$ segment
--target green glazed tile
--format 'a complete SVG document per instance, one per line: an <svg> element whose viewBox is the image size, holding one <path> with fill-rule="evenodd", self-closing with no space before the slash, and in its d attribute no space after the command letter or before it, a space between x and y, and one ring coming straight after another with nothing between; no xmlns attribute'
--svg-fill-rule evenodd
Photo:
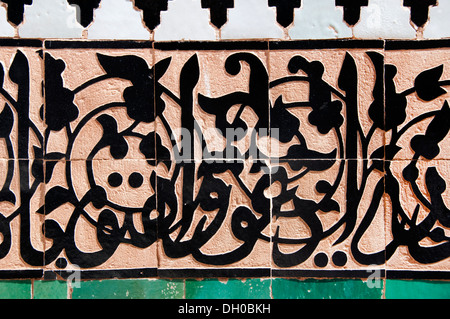
<svg viewBox="0 0 450 319"><path fill-rule="evenodd" d="M179 299L183 298L184 288L184 280L150 280L138 279L136 280L108 280L86 281L80 282L79 288L74 287L72 293L72 299Z"/></svg>
<svg viewBox="0 0 450 319"><path fill-rule="evenodd" d="M68 287L66 281L48 280L49 281L43 280L36 281L35 280L33 284L33 299L68 299Z"/></svg>
<svg viewBox="0 0 450 319"><path fill-rule="evenodd" d="M385 299L450 299L450 282L446 281L440 281L396 280L386 280Z"/></svg>
<svg viewBox="0 0 450 319"><path fill-rule="evenodd" d="M31 294L32 286L30 280L21 280L13 281L5 280L0 282L0 299L31 299Z"/></svg>
<svg viewBox="0 0 450 319"><path fill-rule="evenodd" d="M197 280L191 279L186 281L186 299L270 299L270 279L248 279L244 280L234 279L229 279L222 282L217 279L213 279Z"/></svg>
<svg viewBox="0 0 450 319"><path fill-rule="evenodd" d="M310 279L302 281L300 280L276 278L272 280L272 293L274 299L382 299L382 293L383 283L381 280L378 287L374 286L370 289L369 285L361 280L318 280Z"/></svg>

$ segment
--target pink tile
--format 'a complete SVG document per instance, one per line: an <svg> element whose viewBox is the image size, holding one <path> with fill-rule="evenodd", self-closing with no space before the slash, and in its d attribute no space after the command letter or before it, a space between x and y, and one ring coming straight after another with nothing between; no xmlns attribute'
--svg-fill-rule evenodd
<svg viewBox="0 0 450 319"><path fill-rule="evenodd" d="M448 48L437 48L435 49L409 50L391 50L386 52L387 75L390 79L389 86L391 94L387 90L386 97L387 116L396 114L400 114L399 123L397 130L387 132L386 139L386 144L396 144L400 149L393 159L411 159L418 156L422 159L449 159L450 141L448 131L448 126L445 122L449 115L448 106L448 100L450 96L448 92L448 86L450 77L449 58L450 52ZM419 144L429 145L429 150L421 150ZM429 136L433 134L437 136L434 138Z"/></svg>
<svg viewBox="0 0 450 319"><path fill-rule="evenodd" d="M117 50L111 49L59 49L46 51L47 67L59 67L64 89L72 91L67 93L67 111L70 115L65 118L65 125L55 125L51 126L48 134L47 153L67 153L70 159L110 159L129 158L136 159L147 158L139 149L139 143L142 138L154 132L154 106L152 100L153 83L151 79L153 75L151 49ZM116 136L121 142L114 146L109 145ZM48 114L47 119L50 126L51 121ZM139 84L133 87L133 81Z"/></svg>
<svg viewBox="0 0 450 319"><path fill-rule="evenodd" d="M33 47L2 47L0 54L0 61L4 75L1 90L0 113L3 127L0 140L0 158L7 159L19 158L23 159L36 157L37 158L43 158L40 150L35 154L34 145L41 150L44 133L44 122L41 117L41 108L44 104L41 87L43 78L42 65L42 61L37 48Z"/></svg>
<svg viewBox="0 0 450 319"><path fill-rule="evenodd" d="M328 271L359 270L382 268L384 264L384 251L385 245L384 230L385 212L383 188L384 184L382 171L374 171L366 177L348 175L347 172L354 166L365 167L365 162L361 160L340 160L327 162L315 160L291 160L281 164L278 170L271 178L273 184L278 184L278 191L273 194L272 208L273 260L273 269L280 273L295 270L324 270ZM353 191L355 179L366 181L363 193Z"/></svg>
<svg viewBox="0 0 450 319"><path fill-rule="evenodd" d="M271 130L279 129L280 139L272 139L272 152L291 159L322 159L326 158L359 159L369 158L374 151L383 146L384 132L376 126L369 113L370 108L374 100L373 91L380 79L377 75L377 68L382 70L383 53L381 49L312 49L299 47L294 49L275 49L270 51L270 72ZM377 67L371 57L376 59Z"/></svg>
<svg viewBox="0 0 450 319"><path fill-rule="evenodd" d="M221 51L204 49L198 50L193 49L184 51L160 50L155 50L155 57L157 62L165 71L159 80L161 87L157 88L157 94L161 99L156 101L157 105L157 130L165 147L177 153L181 147L181 127L190 134L189 144L195 149L189 154L183 154L183 158L200 160L202 158L235 158L230 156L235 145L243 156L247 153L253 158L260 158L268 154L268 146L267 133L269 129L268 116L267 78L268 74L266 50L225 50ZM226 136L229 132L229 141L235 134L239 135L242 130L244 136L240 136L238 143L227 148ZM256 132L257 151L251 153L252 132ZM194 122L199 126L194 137ZM170 58L170 65L166 68L164 61L168 62ZM259 134L260 128L266 134ZM198 132L202 134L200 140ZM160 96L158 90L162 90ZM172 136L176 137L171 141Z"/></svg>
<svg viewBox="0 0 450 319"><path fill-rule="evenodd" d="M251 161L233 164L197 162L178 164L173 163L169 172L164 165L159 166L158 191L158 212L163 219L158 230L159 236L159 270L170 271L177 269L204 269L206 274L210 269L241 269L270 268L270 196L266 191L271 176L261 171L257 173L249 173L252 165ZM240 184L236 183L236 179L240 179Z"/></svg>
<svg viewBox="0 0 450 319"><path fill-rule="evenodd" d="M48 254L46 270L72 269L74 267L81 269L109 270L128 269L157 268L156 243L156 168L153 161L139 160L96 160L92 161L80 160L53 163L52 177L46 187L46 221L48 228L46 233L48 249L54 245L57 254ZM57 234L53 241L50 239Z"/></svg>
<svg viewBox="0 0 450 319"><path fill-rule="evenodd" d="M44 186L34 178L30 178L28 185L25 181L27 178L23 175L27 166L31 168L31 162L24 160L5 160L1 159L0 163L3 172L7 172L6 176L2 179L2 190L0 191L1 201L0 205L1 213L0 217L1 221L1 233L0 254L2 257L0 260L0 269L9 270L40 270L44 259L45 243L43 231L45 216L38 211L44 207ZM33 165L42 167L42 162L37 165L35 161ZM35 168L34 173L36 174L39 168Z"/></svg>
<svg viewBox="0 0 450 319"><path fill-rule="evenodd" d="M389 195L386 199L386 230L387 258L386 267L390 270L447 271L450 265L447 256L448 243L445 238L448 234L448 222L449 192L447 186L450 174L450 163L446 160L417 161L405 160L397 160L390 164L391 177L387 181L386 190Z"/></svg>

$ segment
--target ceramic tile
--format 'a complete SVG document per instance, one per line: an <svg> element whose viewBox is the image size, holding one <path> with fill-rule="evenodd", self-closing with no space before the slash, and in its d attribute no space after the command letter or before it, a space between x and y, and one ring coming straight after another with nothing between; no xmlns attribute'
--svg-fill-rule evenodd
<svg viewBox="0 0 450 319"><path fill-rule="evenodd" d="M429 20L429 11L431 7L439 5L437 0L427 0L423 1L413 0L405 0L402 6L410 8L411 14L411 21L420 32L422 32L422 29Z"/></svg>
<svg viewBox="0 0 450 319"><path fill-rule="evenodd" d="M322 39L345 38L352 38L352 29L343 20L343 11L342 7L335 7L335 0L303 0L301 9L295 9L295 17L293 26L289 30L289 35L291 39Z"/></svg>
<svg viewBox="0 0 450 319"><path fill-rule="evenodd" d="M0 20L4 22L3 35L12 38L15 34L14 27L19 26L19 36L29 38L76 38L87 37L93 39L148 39L153 37L159 41L201 40L242 39L324 39L357 37L366 39L383 38L433 38L446 37L444 12L447 4L436 0L423 1L415 0L396 0L387 7L385 1L377 0L360 0L356 1L338 0L287 0L283 1L273 0L265 2L253 0L241 1L229 0L215 3L208 0L161 0L149 2L138 0L85 1L75 0L57 0L57 2L23 0L17 1L3 0L2 10L7 16ZM117 27L126 24L127 28Z"/></svg>
<svg viewBox="0 0 450 319"><path fill-rule="evenodd" d="M8 41L3 40L0 59L1 63L2 77L1 89L2 109L0 116L2 124L1 137L1 163L3 175L0 196L0 204L2 208L1 221L1 233L2 241L0 247L1 256L0 265L1 269L22 270L35 269L43 263L44 246L42 228L44 216L36 212L43 204L43 169L44 125L41 115L43 101L41 89L42 76L41 61L39 50L40 41L17 41L18 44L22 43L23 47L9 45Z"/></svg>
<svg viewBox="0 0 450 319"><path fill-rule="evenodd" d="M247 50L227 49L220 52L208 49L208 44L194 46L192 50L174 51L164 45L155 52L156 64L155 68L158 79L156 94L157 133L165 150L158 159L184 160L250 158L267 158L269 145L268 134L269 123L268 116L268 75L265 46L263 42L251 44L256 46L255 50Z"/></svg>
<svg viewBox="0 0 450 319"><path fill-rule="evenodd" d="M7 13L6 9L2 6L0 6L0 36L3 37L14 37L15 33L16 33L15 29L7 20Z"/></svg>
<svg viewBox="0 0 450 319"><path fill-rule="evenodd" d="M45 231L47 252L45 256L46 271L81 271L80 277L85 269L113 271L140 269L156 269L158 265L156 255L156 166L154 161L140 160L73 160L71 161L46 161L47 179L45 201Z"/></svg>
<svg viewBox="0 0 450 319"><path fill-rule="evenodd" d="M20 37L27 38L81 38L84 28L77 22L77 10L68 4L66 0L49 1L47 0L35 0L32 6L26 6L24 13L26 17L25 21L20 26L18 30Z"/></svg>
<svg viewBox="0 0 450 319"><path fill-rule="evenodd" d="M1 282L0 287L0 295L2 299L31 299L32 282L28 280L22 280L20 281L5 281Z"/></svg>
<svg viewBox="0 0 450 319"><path fill-rule="evenodd" d="M345 0L336 0L335 4L336 4L337 7L342 7L343 9L343 18L346 23L351 26L353 26L359 23L361 15L361 9L368 6L369 1L367 0L357 0L353 1Z"/></svg>
<svg viewBox="0 0 450 319"><path fill-rule="evenodd" d="M382 0L372 0L367 7L363 7L361 10L361 21L353 28L354 36L358 38L371 39L412 39L416 38L416 30L410 25L410 10L406 7L402 6L404 0L396 0L387 2Z"/></svg>
<svg viewBox="0 0 450 319"><path fill-rule="evenodd" d="M168 4L168 11L161 11L161 24L154 29L154 37L155 41L195 40L216 40L216 32L213 26L210 25L210 18L207 10L202 9L200 0L171 0Z"/></svg>
<svg viewBox="0 0 450 319"><path fill-rule="evenodd" d="M270 299L271 285L271 279L246 279L248 280L230 279L224 283L216 279L194 280L186 280L186 299ZM222 311L229 311L224 305Z"/></svg>
<svg viewBox="0 0 450 319"><path fill-rule="evenodd" d="M449 159L450 144L448 119L449 109L448 102L449 94L447 93L450 76L448 61L450 50L445 47L436 47L432 49L421 48L420 43L416 45L417 50L408 49L402 42L391 42L388 48L393 50L386 51L386 122L387 126L386 135L386 145L393 153L389 159ZM418 61L411 64L410 61Z"/></svg>
<svg viewBox="0 0 450 319"><path fill-rule="evenodd" d="M161 22L161 12L168 10L168 6L169 0L158 0L154 1L138 0L132 0L135 8L141 11L144 24L149 30L153 31Z"/></svg>
<svg viewBox="0 0 450 319"><path fill-rule="evenodd" d="M16 0L18 1L10 0L2 0L2 5L7 8L7 18L9 22L15 26L19 25L23 22L24 18L24 11L26 7L32 5L33 1L31 0Z"/></svg>
<svg viewBox="0 0 450 319"><path fill-rule="evenodd" d="M93 0L89 1L79 0L66 0L69 4L77 9L77 20L82 26L86 28L87 27L93 22L95 15L95 10L98 9L101 2L101 0Z"/></svg>
<svg viewBox="0 0 450 319"><path fill-rule="evenodd" d="M66 281L48 280L35 280L33 283L33 299L68 299L69 295L68 294L68 284Z"/></svg>
<svg viewBox="0 0 450 319"><path fill-rule="evenodd" d="M46 112L47 134L46 154L53 159L65 158L70 159L136 159L155 158L154 148L147 145L154 137L154 112L152 54L150 49L145 47L127 50L95 49L64 49L48 50L44 53L47 78ZM60 116L62 108L65 108L64 116Z"/></svg>
<svg viewBox="0 0 450 319"><path fill-rule="evenodd" d="M180 280L134 280L114 280L95 281L95 280L82 282L79 288L74 289L72 293L72 299L155 299L182 299L184 292L184 281Z"/></svg>
<svg viewBox="0 0 450 319"><path fill-rule="evenodd" d="M42 178L43 174L43 160L0 160L2 171L6 173L1 182L0 201L1 213L0 218L1 222L0 231L2 239L0 247L0 269L17 271L36 270L41 269L44 261L44 255L45 247L43 229L45 216L39 210L43 208L44 203Z"/></svg>
<svg viewBox="0 0 450 319"><path fill-rule="evenodd" d="M386 183L386 192L388 196L386 200L386 244L387 270L402 271L418 271L431 272L445 271L449 268L447 236L449 224L447 216L449 204L448 190L447 186L450 174L450 162L446 160L398 160L390 162Z"/></svg>
<svg viewBox="0 0 450 319"><path fill-rule="evenodd" d="M179 277L190 277L198 275L202 277L215 276L235 276L243 269L251 278L266 268L266 276L269 276L270 260L270 231L269 227L270 217L270 201L265 190L269 185L269 175L262 172L248 173L254 162L249 161L241 162L208 163L204 161L200 162L180 163L164 162L160 164L157 184L158 202L158 213L162 218L158 228L159 246L159 265L158 272L160 276Z"/></svg>
<svg viewBox="0 0 450 319"><path fill-rule="evenodd" d="M449 291L449 281L423 281L401 280L386 280L386 294L385 292L386 299L405 299L415 300L422 299L446 299L450 298Z"/></svg>
<svg viewBox="0 0 450 319"><path fill-rule="evenodd" d="M447 1L439 1L438 6L431 7L429 12L430 18L428 24L427 24L423 33L424 38L434 38L432 39L446 38L450 37L450 22L447 18L448 13L450 10L450 3Z"/></svg>
<svg viewBox="0 0 450 319"><path fill-rule="evenodd" d="M22 277L34 270L37 278L45 271L45 278L79 271L82 278L177 277L289 277L368 278L373 274L397 276L448 276L447 206L446 182L449 178L449 163L448 41L393 41L361 40L156 42L146 41L48 41L4 39L0 42L1 79L0 138L0 169L5 173L0 180L0 234L0 270L23 271ZM354 18L343 3L337 6L346 22L356 30L376 3L360 1ZM289 9L272 0L267 6L274 14L276 27L285 32L297 26L289 24ZM209 25L219 35L231 21L232 14L241 4L226 4L227 22ZM213 20L215 9L198 0L198 10ZM236 134L239 129L245 133L235 141L227 137L227 129ZM308 6L298 8L292 0L295 15ZM93 11L101 17L104 4ZM132 3L145 13L143 5ZM411 8L397 6L404 13Z"/></svg>
<svg viewBox="0 0 450 319"><path fill-rule="evenodd" d="M301 7L301 0L289 0L285 1L273 0L269 0L268 3L269 7L276 7L276 20L282 27L286 28L290 26L293 22L294 18L294 10Z"/></svg>
<svg viewBox="0 0 450 319"><path fill-rule="evenodd" d="M377 149L382 148L384 141L384 132L379 128L383 115L382 77L383 71L383 52L379 46L383 44L378 42L369 43L375 48L345 48L350 42L314 42L273 43L269 56L270 64L270 93L271 109L270 113L271 133L271 148L272 156L287 159L368 159ZM324 45L318 53L316 46L320 43ZM343 45L342 49L336 50L334 47Z"/></svg>
<svg viewBox="0 0 450 319"><path fill-rule="evenodd" d="M206 0L202 0L201 4L203 9L209 9L210 13L210 21L213 26L219 29L227 22L228 9L234 8L234 0L216 1Z"/></svg>
<svg viewBox="0 0 450 319"><path fill-rule="evenodd" d="M88 39L114 39L137 40L146 40L150 39L150 32L145 27L142 20L141 13L134 8L131 0L112 0L108 1L103 1L100 6L95 15L95 20L88 30Z"/></svg>
<svg viewBox="0 0 450 319"><path fill-rule="evenodd" d="M273 275L284 277L345 277L368 278L372 270L377 269L381 272L384 268L384 254L385 246L384 229L385 225L384 184L383 172L374 168L382 165L382 161L348 160L321 161L317 160L288 160L276 166L276 171L271 174L271 186L277 186L272 193L272 255ZM363 176L359 175L356 171L364 171Z"/></svg>
<svg viewBox="0 0 450 319"><path fill-rule="evenodd" d="M43 75L41 66L42 64L39 47L33 47L36 42L28 42L29 47L20 47L8 46L7 42L1 48L0 60L2 73L2 84L0 89L1 97L1 110L0 117L2 122L0 158L19 159L42 158L42 152L44 136L44 123L41 117L43 102L42 92L41 88Z"/></svg>
<svg viewBox="0 0 450 319"><path fill-rule="evenodd" d="M383 295L383 283L381 280L378 287L371 287L366 281L352 279L348 280L344 279L340 280L330 280L322 279L318 280L312 279L301 280L295 279L277 279L272 279L272 291L274 299L357 299L369 299L373 300L378 299L382 299Z"/></svg>
<svg viewBox="0 0 450 319"><path fill-rule="evenodd" d="M276 22L276 7L269 7L266 2L262 2L257 0L250 0L246 1L235 1L234 8L229 10L228 15L228 22L221 28L220 39L260 39L271 38L280 39L285 37L285 33L281 25Z"/></svg>

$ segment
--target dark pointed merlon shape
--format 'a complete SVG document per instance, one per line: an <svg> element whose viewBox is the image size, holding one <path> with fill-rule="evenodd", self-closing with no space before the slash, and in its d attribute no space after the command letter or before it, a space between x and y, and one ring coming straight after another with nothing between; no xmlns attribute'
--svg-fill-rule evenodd
<svg viewBox="0 0 450 319"><path fill-rule="evenodd" d="M234 0L202 0L201 3L202 8L206 9L210 9L211 23L219 29L227 22L227 9L234 8Z"/></svg>
<svg viewBox="0 0 450 319"><path fill-rule="evenodd" d="M281 26L286 27L287 27L293 22L294 18L294 9L296 8L300 8L301 4L301 0L269 0L269 3L268 1L270 7L276 7L277 11L277 21Z"/></svg>
<svg viewBox="0 0 450 319"><path fill-rule="evenodd" d="M161 23L160 16L161 11L168 11L168 0L134 0L134 6L143 11L143 18L145 25L151 30L153 30Z"/></svg>
<svg viewBox="0 0 450 319"><path fill-rule="evenodd" d="M92 23L94 15L94 9L96 9L99 7L101 0L68 0L69 5L76 5L79 7L80 13L80 21L78 21L83 27L87 27L90 23Z"/></svg>
<svg viewBox="0 0 450 319"><path fill-rule="evenodd" d="M0 1L5 3L8 5L7 12L7 19L16 26L23 22L24 14L24 5L31 5L33 1L34 0L0 0Z"/></svg>
<svg viewBox="0 0 450 319"><path fill-rule="evenodd" d="M423 27L428 20L429 14L429 7L432 6L437 6L437 0L404 0L403 6L412 8L411 9L411 21L418 27Z"/></svg>
<svg viewBox="0 0 450 319"><path fill-rule="evenodd" d="M342 6L344 10L344 21L351 26L353 26L359 22L360 16L361 7L366 6L368 6L368 1L370 0L336 0L335 2L336 6Z"/></svg>

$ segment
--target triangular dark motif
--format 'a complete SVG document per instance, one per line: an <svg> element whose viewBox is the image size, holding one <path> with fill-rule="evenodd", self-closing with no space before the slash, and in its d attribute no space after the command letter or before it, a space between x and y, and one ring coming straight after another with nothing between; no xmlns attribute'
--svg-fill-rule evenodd
<svg viewBox="0 0 450 319"><path fill-rule="evenodd" d="M211 23L219 29L227 22L227 9L234 8L234 0L202 0L201 2L202 8L206 9L210 9Z"/></svg>
<svg viewBox="0 0 450 319"><path fill-rule="evenodd" d="M7 19L16 26L23 22L24 12L24 5L31 5L33 2L33 0L0 0L2 2L7 4L8 5L7 12Z"/></svg>
<svg viewBox="0 0 450 319"><path fill-rule="evenodd" d="M335 6L342 6L344 10L344 21L350 25L350 26L354 26L358 23L360 19L360 15L361 7L365 6L369 6L368 5L369 0L336 0L335 4L337 5Z"/></svg>
<svg viewBox="0 0 450 319"><path fill-rule="evenodd" d="M68 0L69 5L75 5L79 7L80 13L79 12L80 19L79 23L84 27L86 27L90 24L92 23L94 16L94 9L96 9L99 7L101 0Z"/></svg>
<svg viewBox="0 0 450 319"><path fill-rule="evenodd" d="M269 0L268 3L270 7L276 7L277 15L277 21L280 25L284 27L288 27L293 22L294 18L294 9L296 8L300 8L301 4L301 0Z"/></svg>
<svg viewBox="0 0 450 319"><path fill-rule="evenodd" d="M428 21L429 15L429 8L432 6L437 6L437 0L404 0L403 6L412 8L411 9L411 21L418 27L423 27L426 23Z"/></svg>

